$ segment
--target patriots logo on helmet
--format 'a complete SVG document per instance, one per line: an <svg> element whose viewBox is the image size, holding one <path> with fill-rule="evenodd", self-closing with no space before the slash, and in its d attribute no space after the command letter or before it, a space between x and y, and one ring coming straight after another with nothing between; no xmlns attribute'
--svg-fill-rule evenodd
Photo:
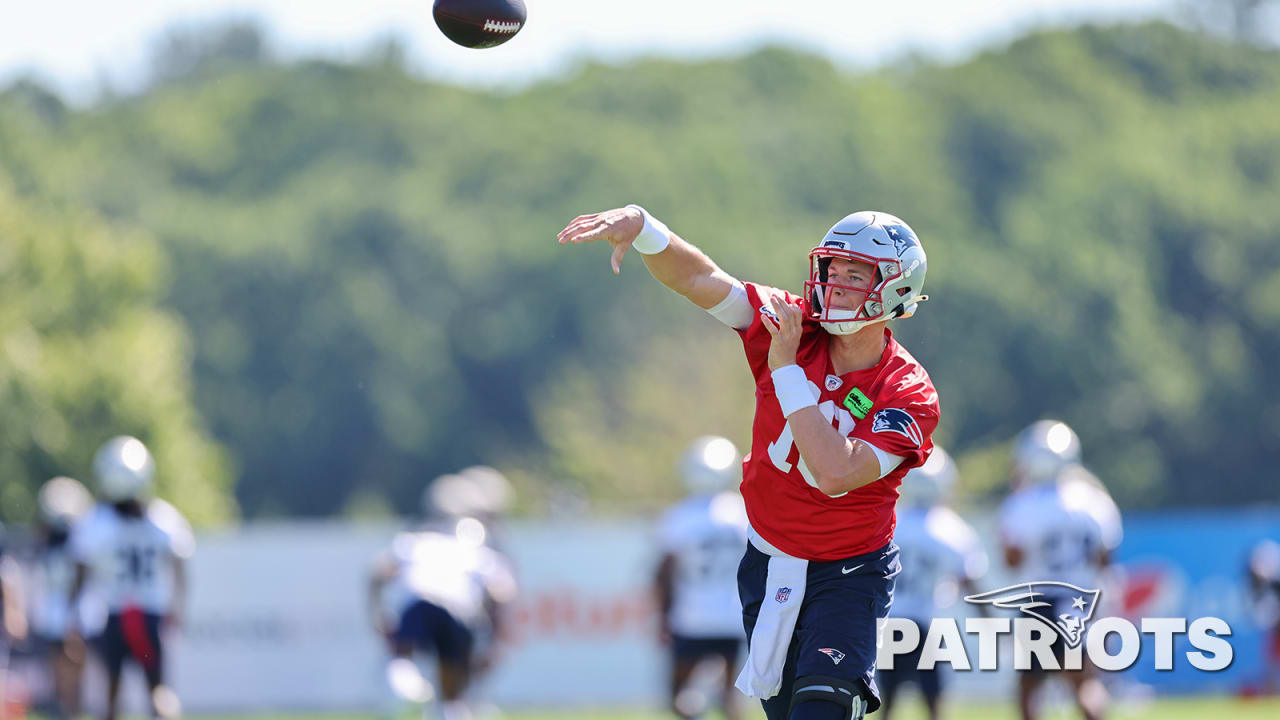
<svg viewBox="0 0 1280 720"><path fill-rule="evenodd" d="M832 659L833 663L838 665L844 658L846 654L840 651L832 648L819 648L818 652L825 654Z"/></svg>
<svg viewBox="0 0 1280 720"><path fill-rule="evenodd" d="M923 444L923 433L913 417L905 411L895 408L886 408L877 412L873 417L872 431L876 433L883 433L890 432L899 434L907 438L918 447Z"/></svg>
<svg viewBox="0 0 1280 720"><path fill-rule="evenodd" d="M964 597L965 601L976 604L989 604L1000 608L1015 609L1038 619L1052 627L1071 649L1081 645L1086 624L1092 619L1100 591L1096 589L1085 589L1065 582L1039 581L1010 586L989 592Z"/></svg>
<svg viewBox="0 0 1280 720"><path fill-rule="evenodd" d="M919 246L919 242L913 231L904 225L886 225L885 230L893 242L898 257L902 257L909 247L914 246Z"/></svg>

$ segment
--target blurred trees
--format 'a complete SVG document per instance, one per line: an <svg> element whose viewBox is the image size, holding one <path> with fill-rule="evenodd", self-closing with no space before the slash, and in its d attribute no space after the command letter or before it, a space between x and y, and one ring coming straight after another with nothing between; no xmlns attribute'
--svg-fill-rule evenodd
<svg viewBox="0 0 1280 720"><path fill-rule="evenodd" d="M1078 427L1088 460L1127 506L1274 500L1266 477L1280 447L1280 383L1267 368L1280 349L1280 211L1273 199L1280 163L1280 55L1159 25L1040 33L956 67L906 66L851 77L818 59L778 49L698 64L652 61L623 68L587 66L571 78L515 93L481 93L415 81L394 64L271 63L261 43L212 43L212 61L139 97L76 113L26 87L0 98L0 164L23 194L84 209L158 238L166 305L186 324L198 410L238 463L237 500L248 514L327 514L373 492L408 513L432 476L483 459L514 473L532 506L554 507L582 494L600 505L660 503L678 492L675 459L693 435L712 432L748 442L752 386L734 334L653 283L636 257L614 278L604 248L556 246L554 232L579 213L640 201L739 277L798 290L808 249L837 218L859 208L883 208L908 218L930 251L929 304L897 329L941 388L944 416L938 439L958 451L970 490L993 493L1002 483L1004 443L1028 421L1054 414ZM45 468L15 455L12 467Z"/></svg>
<svg viewBox="0 0 1280 720"><path fill-rule="evenodd" d="M222 522L232 515L233 501L227 491L231 474L224 455L208 438L191 398L189 339L181 319L157 306L168 264L155 242L136 233L118 232L88 212L17 196L12 188L0 182L0 429L0 518L27 521L35 514L34 496L40 484L54 475L73 475L94 486L89 470L96 447L115 434L132 434L145 440L157 458L159 493L175 499L196 523Z"/></svg>

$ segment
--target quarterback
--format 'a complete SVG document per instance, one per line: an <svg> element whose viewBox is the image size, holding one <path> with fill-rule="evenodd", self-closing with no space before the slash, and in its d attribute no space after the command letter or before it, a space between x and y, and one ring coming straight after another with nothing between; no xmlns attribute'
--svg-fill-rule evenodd
<svg viewBox="0 0 1280 720"><path fill-rule="evenodd" d="M744 694L761 699L769 720L857 719L881 705L874 675L877 621L887 614L900 564L893 539L898 488L907 472L928 459L939 411L937 394L926 372L885 327L889 320L912 316L921 301L927 258L916 234L899 218L880 212L856 212L838 221L810 251L802 295L735 279L638 205L577 217L558 234L559 243L610 242L614 273L630 248L638 250L652 276L739 333L757 389L751 451L744 461L742 489L749 523L747 548L737 573L744 628L749 639L747 660L735 684Z"/></svg>

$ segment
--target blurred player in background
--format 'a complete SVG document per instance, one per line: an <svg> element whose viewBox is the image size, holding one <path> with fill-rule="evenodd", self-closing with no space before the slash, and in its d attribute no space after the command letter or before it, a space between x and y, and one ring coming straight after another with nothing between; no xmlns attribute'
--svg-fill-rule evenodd
<svg viewBox="0 0 1280 720"><path fill-rule="evenodd" d="M27 640L28 624L24 601L24 590L19 565L7 551L4 525L0 523L0 718L8 717L9 695L8 668L11 645Z"/></svg>
<svg viewBox="0 0 1280 720"><path fill-rule="evenodd" d="M39 513L35 530L35 543L31 574L32 590L31 629L46 657L54 693L47 711L57 718L75 717L80 711L80 682L86 656L86 647L81 643L70 644L66 642L72 628L77 626L81 619L78 607L69 603L76 572L76 561L71 554L69 541L73 526L86 516L94 504L92 496L80 482L68 477L55 477L41 486L37 498Z"/></svg>
<svg viewBox="0 0 1280 720"><path fill-rule="evenodd" d="M181 708L176 694L164 683L165 636L179 626L187 595L185 561L195 552L194 534L184 517L170 504L151 495L155 466L148 448L136 438L122 436L111 439L98 450L93 461L101 502L73 531L68 544L78 566L68 603L75 608L87 584L91 584L107 604L107 622L97 645L108 674L106 720L115 720L124 661L131 660L142 669L148 689L152 714L156 717L177 717ZM79 642L78 629L70 628L68 642Z"/></svg>
<svg viewBox="0 0 1280 720"><path fill-rule="evenodd" d="M1000 536L1006 562L1017 579L1028 581L1058 581L1089 589L1102 588L1113 553L1123 537L1120 512L1100 481L1080 464L1080 442L1075 432L1066 424L1055 420L1041 420L1024 429L1012 442L1011 494L1000 509ZM1081 671L1061 671L1061 676L1071 684L1078 705L1086 720L1099 720L1105 712L1108 701L1107 691L1086 656ZM1035 696L1047 675L1033 655L1032 670L1019 673L1018 702L1023 720L1034 720L1039 714ZM1073 599L1066 591L1059 597L1045 598L1056 607L1069 607ZM1061 668L1066 644L1055 635L1053 647Z"/></svg>
<svg viewBox="0 0 1280 720"><path fill-rule="evenodd" d="M927 263L919 238L902 220L882 212L856 212L841 219L808 251L808 270L801 295L737 280L643 209L635 205L577 217L557 236L560 244L606 241L614 248L610 262L615 273L629 248L636 247L652 276L738 333L754 380L756 401L751 452L744 464L742 490L750 523L749 540L738 574L744 624L749 640L747 659L735 685L749 696L760 698L769 720L857 720L881 705L875 675L877 626L892 602L894 580L901 569L893 536L898 488L905 473L928 459L939 414L938 396L926 371L896 340L886 323L913 315L921 301Z"/></svg>
<svg viewBox="0 0 1280 720"><path fill-rule="evenodd" d="M1256 691L1266 694L1280 693L1280 543L1270 539L1265 539L1256 544L1250 552L1247 575L1248 579L1250 604L1254 621L1263 633L1262 677Z"/></svg>
<svg viewBox="0 0 1280 720"><path fill-rule="evenodd" d="M720 660L724 667L720 704L727 718L734 720L740 716L733 690L734 676L744 639L736 579L738 565L747 541L747 519L743 500L735 487L740 475L740 458L736 447L727 438L708 436L697 439L682 458L680 473L691 495L665 512L658 527L658 540L662 553L656 573L655 587L660 609L663 641L672 649L670 684L671 706L679 717L692 718L702 714L710 704L709 700L688 684L696 668L707 660Z"/></svg>
<svg viewBox="0 0 1280 720"><path fill-rule="evenodd" d="M954 462L942 448L936 446L933 453L923 466L911 470L904 479L897 508L898 523L894 535L904 570L897 580L891 614L911 620L924 630L939 611L955 603L959 597L977 592L973 583L988 571L988 559L975 530L945 503L959 476ZM930 720L939 720L941 707L942 679L938 669L917 669L923 643L914 652L897 660L893 669L879 672L884 717L889 719L902 686L910 681L917 684L925 702Z"/></svg>
<svg viewBox="0 0 1280 720"><path fill-rule="evenodd" d="M393 657L387 668L389 683L397 697L412 702L429 702L436 692L420 673L414 661L417 653L433 654L438 664L439 712L442 720L460 720L474 716L464 695L477 676L495 663L505 606L515 598L516 584L508 559L487 544L489 530L475 515L498 512L509 499L509 487L502 478L507 500L494 497L495 477L477 481L480 473L468 472L438 477L424 492L425 523L417 531L398 533L389 549L375 560L368 589L374 630L388 641Z"/></svg>

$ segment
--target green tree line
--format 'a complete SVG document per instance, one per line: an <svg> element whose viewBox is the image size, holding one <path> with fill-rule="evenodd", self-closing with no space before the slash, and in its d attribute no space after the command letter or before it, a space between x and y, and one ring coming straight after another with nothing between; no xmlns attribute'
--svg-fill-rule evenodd
<svg viewBox="0 0 1280 720"><path fill-rule="evenodd" d="M28 235L31 248L0 252L3 348L33 336L49 347L41 363L0 352L0 375L14 396L45 388L38 402L4 402L0 466L27 491L51 472L81 472L106 423L165 442L164 474L183 508L209 507L206 517L332 514L371 501L407 514L432 476L483 460L517 479L526 509L549 510L586 498L596 506L652 507L679 494L675 458L694 435L714 432L748 443L752 385L735 335L654 283L634 257L613 277L606 248L557 246L554 233L576 214L639 201L736 276L798 291L808 250L835 220L856 209L881 208L908 219L929 251L928 304L896 329L932 373L944 406L937 440L960 456L966 493L980 501L1002 491L1008 439L1032 419L1060 416L1081 433L1086 459L1126 507L1275 501L1271 477L1280 452L1280 382L1269 368L1280 349L1280 53L1159 24L1039 32L955 66L910 61L856 75L799 52L771 48L733 59L582 66L567 77L516 91L485 92L426 82L403 70L392 53L361 63L279 62L243 27L218 38L170 38L156 83L144 93L75 110L31 82L0 95L0 168L6 176L4 245ZM49 244L105 264L50 274L12 296L10 274L26 274ZM30 318L73 286L93 309L65 303L47 327ZM46 449L41 419L61 407L63 450ZM147 260L131 262L105 238L131 238ZM134 280L96 283L116 268ZM115 396L100 391L104 373L115 377ZM115 348L89 341L111 331ZM61 363L64 375L31 376ZM154 404L142 415L126 398Z"/></svg>

